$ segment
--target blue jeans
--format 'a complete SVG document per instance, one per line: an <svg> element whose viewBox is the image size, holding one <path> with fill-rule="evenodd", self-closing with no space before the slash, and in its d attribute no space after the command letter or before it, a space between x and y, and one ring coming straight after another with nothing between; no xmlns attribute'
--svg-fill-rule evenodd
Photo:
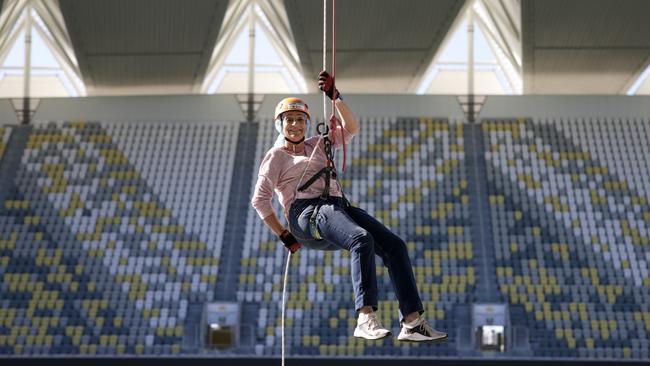
<svg viewBox="0 0 650 366"><path fill-rule="evenodd" d="M376 311L378 303L375 258L375 254L380 256L388 270L399 303L400 319L413 312L423 313L423 308L419 295L406 245L403 240L362 209L344 204L345 200L339 197L330 197L324 202L320 198L295 200L289 211L289 229L303 246L310 249L325 250L349 250L351 257L351 274L355 296L355 307L358 312L363 306L371 306ZM317 227L324 240L316 241L309 231L310 218L315 208L321 202L321 207L316 219Z"/></svg>

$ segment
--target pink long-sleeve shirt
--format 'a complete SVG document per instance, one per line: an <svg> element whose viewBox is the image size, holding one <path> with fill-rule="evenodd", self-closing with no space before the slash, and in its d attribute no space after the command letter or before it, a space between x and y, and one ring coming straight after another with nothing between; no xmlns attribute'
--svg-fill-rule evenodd
<svg viewBox="0 0 650 366"><path fill-rule="evenodd" d="M320 196L325 186L325 180L323 176L302 192L297 192L297 186L318 140L320 136L316 135L304 141L305 148L302 154L295 154L282 147L274 147L268 150L260 165L257 181L251 203L261 218L265 219L274 212L272 205L272 199L274 190L278 194L279 200L284 210L285 217L288 217L288 212L292 202L296 199L314 198ZM326 165L327 160L324 151L324 143L321 139L320 145L314 156L300 185L305 183ZM342 146L341 132L343 134L346 144L353 136L341 126L337 126L334 137L335 143L331 145L336 149ZM340 197L342 196L341 190L335 179L330 178L330 195Z"/></svg>

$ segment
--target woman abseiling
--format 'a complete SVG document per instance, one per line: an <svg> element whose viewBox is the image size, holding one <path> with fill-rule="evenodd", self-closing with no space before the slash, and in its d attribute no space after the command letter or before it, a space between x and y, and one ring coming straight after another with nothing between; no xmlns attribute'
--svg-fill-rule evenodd
<svg viewBox="0 0 650 366"><path fill-rule="evenodd" d="M410 341L439 341L447 339L447 333L433 329L423 315L424 309L419 295L405 242L365 211L348 203L336 178L335 170L321 175L333 161L326 153L328 140L314 136L305 138L311 118L309 108L303 100L294 97L281 100L275 110L275 125L280 135L275 146L267 152L259 168L258 178L251 203L264 223L279 237L288 251L294 253L303 246L315 250L349 250L351 260L351 274L355 298L355 308L359 313L354 336L369 339L384 338L392 332L380 324L375 312L378 308L375 255L380 256L388 270L399 304L401 330L397 340ZM343 141L348 141L359 132L359 125L355 117L334 86L334 79L325 71L321 71L318 79L319 87L334 103L341 119L341 125L329 131L332 138L331 148L340 148ZM275 191L278 195L290 228L285 228L280 222L272 207L272 198Z"/></svg>

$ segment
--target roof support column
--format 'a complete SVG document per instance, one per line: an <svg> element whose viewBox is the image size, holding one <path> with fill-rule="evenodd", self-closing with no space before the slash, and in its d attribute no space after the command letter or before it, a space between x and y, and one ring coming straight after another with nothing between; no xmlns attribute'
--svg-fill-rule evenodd
<svg viewBox="0 0 650 366"><path fill-rule="evenodd" d="M474 12L471 5L468 10L467 21L467 31L468 53L468 62L467 69L468 67L467 78L468 110L468 122L473 123L474 121L474 86L475 82L474 77L474 29ZM473 1L469 2L473 4Z"/></svg>
<svg viewBox="0 0 650 366"><path fill-rule="evenodd" d="M255 11L253 6L250 6L249 9L248 21L249 33L249 47L248 70L248 95L247 118L248 121L253 121L254 117L254 97L255 91L254 87L255 85L254 81L255 77Z"/></svg>
<svg viewBox="0 0 650 366"><path fill-rule="evenodd" d="M23 109L22 124L29 124L30 120L30 94L31 72L31 45L32 19L31 10L32 12L31 0L29 0L26 5L25 19L23 24L25 33L24 39L25 45L25 53L23 85Z"/></svg>

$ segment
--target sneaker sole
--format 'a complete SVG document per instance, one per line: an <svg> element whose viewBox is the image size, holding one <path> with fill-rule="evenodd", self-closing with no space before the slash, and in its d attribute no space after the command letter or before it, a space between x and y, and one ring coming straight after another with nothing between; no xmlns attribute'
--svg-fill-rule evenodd
<svg viewBox="0 0 650 366"><path fill-rule="evenodd" d="M439 343L444 342L448 340L448 334L443 337L436 338L430 339L423 339L419 340L406 338L400 338L399 335L397 339L400 340L398 341L417 343Z"/></svg>
<svg viewBox="0 0 650 366"><path fill-rule="evenodd" d="M362 332L357 329L355 329L354 333L354 337L371 340L375 340L384 338L390 335L391 335L391 332L390 331L384 335L376 336L369 335Z"/></svg>

